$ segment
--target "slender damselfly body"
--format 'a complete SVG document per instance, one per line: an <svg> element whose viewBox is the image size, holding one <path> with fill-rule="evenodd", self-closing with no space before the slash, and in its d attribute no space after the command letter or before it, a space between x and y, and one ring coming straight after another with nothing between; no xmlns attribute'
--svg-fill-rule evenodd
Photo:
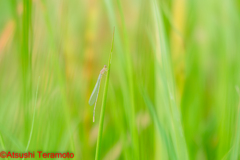
<svg viewBox="0 0 240 160"><path fill-rule="evenodd" d="M107 70L107 66L105 64L102 70L101 70L96 83L92 93L89 100L89 105L92 106L95 102L93 113L93 123L95 120L95 110L97 102L98 96L99 93L101 80L103 75Z"/></svg>

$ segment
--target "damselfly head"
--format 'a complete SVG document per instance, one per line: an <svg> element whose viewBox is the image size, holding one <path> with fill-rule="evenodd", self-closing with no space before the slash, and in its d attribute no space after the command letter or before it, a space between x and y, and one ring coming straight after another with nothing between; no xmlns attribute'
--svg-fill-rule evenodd
<svg viewBox="0 0 240 160"><path fill-rule="evenodd" d="M102 74L104 74L105 71L107 71L107 66L105 64L103 68L100 72Z"/></svg>

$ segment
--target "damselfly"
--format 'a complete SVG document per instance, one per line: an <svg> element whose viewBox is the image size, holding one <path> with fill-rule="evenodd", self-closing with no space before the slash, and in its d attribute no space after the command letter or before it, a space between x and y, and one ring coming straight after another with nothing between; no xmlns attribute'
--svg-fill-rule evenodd
<svg viewBox="0 0 240 160"><path fill-rule="evenodd" d="M102 70L101 70L99 75L98 78L97 82L90 97L89 101L89 105L92 106L95 102L93 113L93 123L95 120L95 110L97 102L98 95L99 93L101 80L102 76L107 70L107 66L105 64Z"/></svg>

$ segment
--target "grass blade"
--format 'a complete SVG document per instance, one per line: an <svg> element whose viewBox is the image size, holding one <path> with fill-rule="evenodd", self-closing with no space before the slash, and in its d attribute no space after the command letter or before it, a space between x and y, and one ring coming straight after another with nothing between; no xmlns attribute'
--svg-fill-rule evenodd
<svg viewBox="0 0 240 160"><path fill-rule="evenodd" d="M32 135L34 126L35 118L37 101L38 92L39 84L40 76L39 78L37 88L35 100L34 104L34 108L33 117L31 129L29 138L28 143L26 149L26 153L28 151L30 143L31 143ZM24 158L22 159L24 160Z"/></svg>
<svg viewBox="0 0 240 160"><path fill-rule="evenodd" d="M168 153L169 158L172 159L177 159L176 156L176 155L172 141L170 140L167 134L167 132L160 122L156 111L153 104L152 103L150 99L147 94L145 89L142 89L142 95L145 103L148 109L154 123L155 127L156 128L164 143L167 149L166 150Z"/></svg>
<svg viewBox="0 0 240 160"><path fill-rule="evenodd" d="M113 30L113 34L112 45L111 50L108 63L108 69L107 76L104 89L103 99L101 112L99 126L99 131L98 136L96 149L95 160L99 160L100 158L99 159L100 155L101 141L101 140L103 128L103 124L105 111L107 95L108 86L109 82L109 78L111 66L112 53L113 49L114 37L115 26Z"/></svg>

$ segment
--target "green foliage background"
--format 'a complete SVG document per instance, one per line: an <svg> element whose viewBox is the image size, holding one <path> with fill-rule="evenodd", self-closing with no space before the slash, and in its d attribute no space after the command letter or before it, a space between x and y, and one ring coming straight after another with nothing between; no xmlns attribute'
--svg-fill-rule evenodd
<svg viewBox="0 0 240 160"><path fill-rule="evenodd" d="M102 138L102 142L100 146L100 159L127 159L131 160L146 159L196 160L215 159L239 159L240 123L239 111L240 61L240 1L236 0L134 0L130 1L124 0L84 0L0 0L0 7L0 150L19 152L31 151L56 152L73 152L76 159L86 160L95 158L96 146L99 128L100 114L103 95L105 76L103 76L96 112L96 123L92 122L93 107L88 105L88 100L96 82L99 72L108 61L111 45L113 26L115 26L115 37L112 56Z"/></svg>

